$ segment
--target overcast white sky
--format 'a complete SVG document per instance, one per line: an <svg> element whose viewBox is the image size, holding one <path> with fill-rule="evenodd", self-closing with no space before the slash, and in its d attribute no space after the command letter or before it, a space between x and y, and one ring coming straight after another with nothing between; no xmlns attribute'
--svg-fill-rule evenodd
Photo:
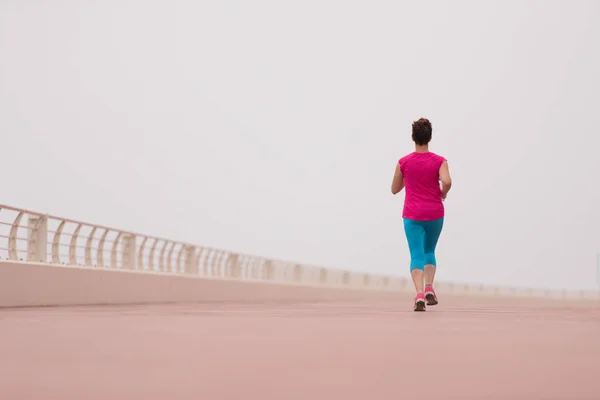
<svg viewBox="0 0 600 400"><path fill-rule="evenodd" d="M438 252L439 279L502 284L578 288L595 287L596 252L600 251L599 139L600 107L600 3L592 1L298 1L0 0L0 111L2 203L190 242L320 265L408 276L408 253L401 221L403 194L394 198L389 188L396 160L411 150L410 123L419 117L431 118L434 128L432 150L447 157L455 183L446 203L447 217Z"/></svg>

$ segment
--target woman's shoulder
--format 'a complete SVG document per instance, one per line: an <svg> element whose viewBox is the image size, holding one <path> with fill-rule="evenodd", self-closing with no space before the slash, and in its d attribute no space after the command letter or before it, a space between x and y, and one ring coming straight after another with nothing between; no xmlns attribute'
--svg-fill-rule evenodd
<svg viewBox="0 0 600 400"><path fill-rule="evenodd" d="M431 155L432 159L434 159L443 163L446 159L445 157L440 155L436 153L430 152L429 154Z"/></svg>
<svg viewBox="0 0 600 400"><path fill-rule="evenodd" d="M444 157L436 153L430 152L422 153L412 152L405 155L398 160L398 164L405 164L415 157L419 160L423 160L423 157L427 157L432 160L441 164L448 160Z"/></svg>
<svg viewBox="0 0 600 400"><path fill-rule="evenodd" d="M410 159L414 156L414 154L416 153L412 152L401 157L398 162L401 163L406 161Z"/></svg>

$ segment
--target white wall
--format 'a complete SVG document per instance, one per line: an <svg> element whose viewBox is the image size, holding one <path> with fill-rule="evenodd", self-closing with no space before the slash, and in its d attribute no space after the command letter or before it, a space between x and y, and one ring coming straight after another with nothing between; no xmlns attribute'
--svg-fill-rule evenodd
<svg viewBox="0 0 600 400"><path fill-rule="evenodd" d="M165 274L85 267L69 267L43 264L7 262L0 261L0 307L10 307L139 304L215 302L242 302L246 303L263 302L303 302L379 300L395 300L404 297L402 301L409 302L411 294L394 291L386 291L351 289L342 289L320 286L296 285L277 282L242 281L233 279L213 279L170 274Z"/></svg>
<svg viewBox="0 0 600 400"><path fill-rule="evenodd" d="M594 1L477 2L360 2L336 1L278 2L265 0L216 2L117 0L103 1L5 1L0 2L0 132L2 143L3 203L207 245L336 267L408 275L407 252L400 220L402 200L388 194L395 160L410 150L410 122L424 115L433 121L435 133L432 149L448 157L456 184L447 202L448 216L439 251L440 279L575 288L595 286L595 253L599 251L598 122L600 6Z"/></svg>
<svg viewBox="0 0 600 400"><path fill-rule="evenodd" d="M63 266L2 260L0 264L0 308L12 307L148 304L233 302L254 303L274 302L279 303L316 302L354 302L369 301L371 305L382 301L387 304L411 304L414 294L409 285L386 289L367 289L363 287L336 287L320 285L294 284L277 281L272 282L200 277L194 276L87 267ZM450 304L465 304L467 296L476 296L478 304L487 306L521 304L525 301L531 306L540 305L555 307L572 307L571 301L584 302L590 304L600 301L597 292L564 293L497 291L490 287L482 291L477 286L467 287L460 285L441 285L444 298Z"/></svg>

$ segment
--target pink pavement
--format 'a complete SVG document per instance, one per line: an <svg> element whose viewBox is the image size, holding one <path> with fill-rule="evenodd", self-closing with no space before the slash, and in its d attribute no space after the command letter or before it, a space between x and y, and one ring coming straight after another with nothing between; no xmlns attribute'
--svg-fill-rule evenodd
<svg viewBox="0 0 600 400"><path fill-rule="evenodd" d="M568 304L552 301L484 298L479 304L475 298L441 297L440 304L422 313L412 312L412 296L407 294L397 300L370 300L350 302L289 303L228 303L131 306L0 309L0 399L89 400L128 399L286 400L447 399L529 399L599 399L600 309L597 305Z"/></svg>

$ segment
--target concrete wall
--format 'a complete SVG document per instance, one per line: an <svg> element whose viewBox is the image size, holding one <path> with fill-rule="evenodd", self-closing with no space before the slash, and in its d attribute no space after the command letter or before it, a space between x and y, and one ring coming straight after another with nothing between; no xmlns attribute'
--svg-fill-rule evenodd
<svg viewBox="0 0 600 400"><path fill-rule="evenodd" d="M300 285L282 282L256 281L188 276L163 273L151 273L132 271L70 266L61 266L39 263L0 261L0 308L13 307L140 304L212 302L320 302L368 300L381 300L399 304L410 302L414 293L411 285L391 290L382 290L361 288ZM447 299L451 297L467 307L474 301L478 304L494 304L498 302L519 304L525 301L529 304L582 302L588 305L600 302L600 293L580 293L565 297L559 297L543 294L535 295L500 293L493 291L476 292L474 288L438 283L438 295Z"/></svg>
<svg viewBox="0 0 600 400"><path fill-rule="evenodd" d="M0 266L0 307L121 304L182 302L228 302L236 301L251 302L274 301L325 301L398 298L402 293L370 290L346 289L310 286L301 286L284 283L278 283L195 277L119 270L1 261Z"/></svg>

